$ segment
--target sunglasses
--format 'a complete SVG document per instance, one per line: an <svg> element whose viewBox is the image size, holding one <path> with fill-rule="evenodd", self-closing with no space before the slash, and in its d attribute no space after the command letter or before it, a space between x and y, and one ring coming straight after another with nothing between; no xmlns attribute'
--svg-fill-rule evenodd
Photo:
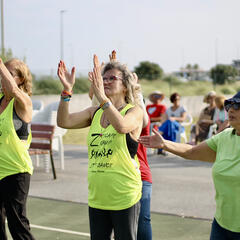
<svg viewBox="0 0 240 240"><path fill-rule="evenodd" d="M107 77L103 77L103 82L107 82L105 81L112 82L118 80L123 80L123 79L117 76L112 75L112 76Z"/></svg>
<svg viewBox="0 0 240 240"><path fill-rule="evenodd" d="M234 110L239 110L240 108L240 103L236 103L232 102L233 103L229 103L224 106L225 110L228 112L231 107L232 109L232 106Z"/></svg>
<svg viewBox="0 0 240 240"><path fill-rule="evenodd" d="M159 99L163 97L160 95L155 95L154 93L153 98Z"/></svg>

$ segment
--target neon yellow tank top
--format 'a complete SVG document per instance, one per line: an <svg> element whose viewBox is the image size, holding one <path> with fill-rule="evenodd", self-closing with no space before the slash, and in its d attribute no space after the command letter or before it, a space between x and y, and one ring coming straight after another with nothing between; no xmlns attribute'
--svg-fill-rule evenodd
<svg viewBox="0 0 240 240"><path fill-rule="evenodd" d="M137 158L132 159L128 150L126 139L126 134L119 134L110 124L107 128L103 128L100 123L100 120L103 113L103 109L99 109L95 114L88 134L88 155L89 159L88 170L88 188L89 192L88 197L88 203L90 207L107 210L120 210L128 208L134 205L140 200L142 187L141 177L139 169L139 164ZM125 115L126 111L133 106L129 104L121 111L121 115Z"/></svg>
<svg viewBox="0 0 240 240"><path fill-rule="evenodd" d="M14 127L13 120L13 109L14 99L12 99L4 111L0 115L0 180L7 176L19 173L29 172L28 173L32 174L33 170L32 163L31 159L28 153L28 149L30 145L31 141L31 131L26 141L21 141L17 135Z"/></svg>

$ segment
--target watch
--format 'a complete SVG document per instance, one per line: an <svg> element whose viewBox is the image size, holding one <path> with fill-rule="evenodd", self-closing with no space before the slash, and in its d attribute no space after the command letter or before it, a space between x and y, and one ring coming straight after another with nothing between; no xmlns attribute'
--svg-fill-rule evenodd
<svg viewBox="0 0 240 240"><path fill-rule="evenodd" d="M112 105L112 103L110 102L106 102L106 104L105 102L101 108L103 109L101 110L104 110Z"/></svg>

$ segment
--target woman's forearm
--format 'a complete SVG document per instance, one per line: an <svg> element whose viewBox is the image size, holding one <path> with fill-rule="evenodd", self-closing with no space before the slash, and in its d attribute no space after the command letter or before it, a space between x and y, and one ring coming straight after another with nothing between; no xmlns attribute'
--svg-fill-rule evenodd
<svg viewBox="0 0 240 240"><path fill-rule="evenodd" d="M164 140L164 150L168 151L174 154L187 159L194 159L194 156L191 156L192 145L180 143L172 142L173 141Z"/></svg>
<svg viewBox="0 0 240 240"><path fill-rule="evenodd" d="M141 108L136 106L128 111L126 115L124 116L122 116L118 110L111 104L108 108L104 110L107 118L108 120L116 130L118 132L124 134L128 133L132 131L138 127L138 126L142 126L143 122L143 113Z"/></svg>
<svg viewBox="0 0 240 240"><path fill-rule="evenodd" d="M214 162L216 158L216 152L211 149L207 144L206 142L203 142L195 146L189 145L190 144L177 143L166 140L164 140L164 145L163 149L164 149L174 154L189 160L197 160L209 162Z"/></svg>
<svg viewBox="0 0 240 240"><path fill-rule="evenodd" d="M69 120L69 102L66 101L66 102L61 99L58 107L57 118L57 124L58 126L63 128L67 128Z"/></svg>

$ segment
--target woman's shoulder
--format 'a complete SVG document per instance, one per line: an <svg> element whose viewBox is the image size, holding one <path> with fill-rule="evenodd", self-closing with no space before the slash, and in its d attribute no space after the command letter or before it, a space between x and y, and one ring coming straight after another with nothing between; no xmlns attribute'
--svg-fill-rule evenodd
<svg viewBox="0 0 240 240"><path fill-rule="evenodd" d="M138 111L142 112L142 109L139 105L135 104L136 105L129 103L121 110L125 112Z"/></svg>
<svg viewBox="0 0 240 240"><path fill-rule="evenodd" d="M234 136L236 133L235 134L235 129L231 127L224 129L223 131L215 135L214 137L216 137L220 139L225 138L223 139Z"/></svg>

